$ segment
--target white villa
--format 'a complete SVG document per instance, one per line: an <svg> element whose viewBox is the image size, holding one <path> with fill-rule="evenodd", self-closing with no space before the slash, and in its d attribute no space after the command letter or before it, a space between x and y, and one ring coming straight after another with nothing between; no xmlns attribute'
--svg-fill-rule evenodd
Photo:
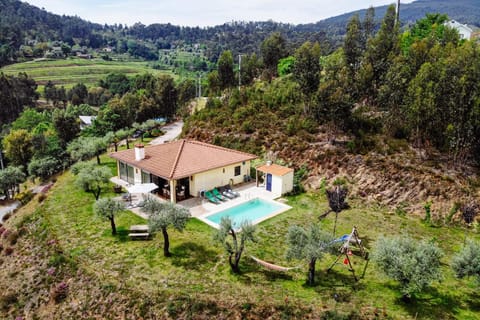
<svg viewBox="0 0 480 320"><path fill-rule="evenodd" d="M459 34L461 39L471 40L472 36L473 31L468 25L462 24L454 20L451 20L447 22L446 21L445 25L453 29L457 30Z"/></svg>
<svg viewBox="0 0 480 320"><path fill-rule="evenodd" d="M159 188L159 195L168 199L173 203L187 198L200 196L203 191L226 185L233 185L241 183L250 175L251 160L257 159L255 155L201 142L189 140L178 140L173 142L151 146L136 145L134 149L130 149L113 153L109 155L117 161L117 167L118 177L130 184L155 183Z"/></svg>

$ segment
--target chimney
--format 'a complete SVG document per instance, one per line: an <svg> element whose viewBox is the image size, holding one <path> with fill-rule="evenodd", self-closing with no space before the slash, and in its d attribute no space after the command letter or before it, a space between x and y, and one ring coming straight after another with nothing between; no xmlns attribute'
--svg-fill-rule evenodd
<svg viewBox="0 0 480 320"><path fill-rule="evenodd" d="M140 161L144 159L145 159L145 149L143 144L138 144L136 145L135 146L135 159L136 161Z"/></svg>
<svg viewBox="0 0 480 320"><path fill-rule="evenodd" d="M269 166L273 163L272 162L271 160L267 160L266 163L267 166Z"/></svg>

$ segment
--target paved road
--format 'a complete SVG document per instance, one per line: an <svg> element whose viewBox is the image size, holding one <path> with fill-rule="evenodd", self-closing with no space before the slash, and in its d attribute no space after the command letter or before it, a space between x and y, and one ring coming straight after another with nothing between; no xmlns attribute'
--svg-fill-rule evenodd
<svg viewBox="0 0 480 320"><path fill-rule="evenodd" d="M166 132L165 133L165 134L152 140L149 144L155 145L158 144L163 144L163 143L175 140L181 133L184 124L182 120L178 120L180 121L174 122L163 127L162 126L162 131Z"/></svg>
<svg viewBox="0 0 480 320"><path fill-rule="evenodd" d="M16 208L20 206L20 202L16 201L12 203L10 203L7 205L0 205L0 222L1 222L4 215L12 211Z"/></svg>

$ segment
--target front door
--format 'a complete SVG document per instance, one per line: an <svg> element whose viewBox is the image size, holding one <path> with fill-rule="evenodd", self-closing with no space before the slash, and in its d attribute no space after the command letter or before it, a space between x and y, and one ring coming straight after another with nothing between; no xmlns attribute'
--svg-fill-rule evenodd
<svg viewBox="0 0 480 320"><path fill-rule="evenodd" d="M269 191L273 191L271 190L272 188L272 176L271 174L267 174L266 181L266 190Z"/></svg>

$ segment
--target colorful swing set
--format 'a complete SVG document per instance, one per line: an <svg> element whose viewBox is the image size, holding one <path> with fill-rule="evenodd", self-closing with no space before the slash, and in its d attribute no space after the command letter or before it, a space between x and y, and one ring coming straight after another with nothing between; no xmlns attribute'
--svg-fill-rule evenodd
<svg viewBox="0 0 480 320"><path fill-rule="evenodd" d="M338 239L334 240L334 242L343 242L343 243L339 250L339 254L335 260L330 266L327 270L327 272L331 270L343 256L343 265L349 266L349 271L352 272L353 278L354 276L355 281L359 281L357 277L351 261L351 257L353 254L351 248L350 250L350 245L353 244L357 246L360 251L360 255L366 260L368 260L368 254L362 244L356 227L354 226L351 233L349 235L345 235Z"/></svg>

